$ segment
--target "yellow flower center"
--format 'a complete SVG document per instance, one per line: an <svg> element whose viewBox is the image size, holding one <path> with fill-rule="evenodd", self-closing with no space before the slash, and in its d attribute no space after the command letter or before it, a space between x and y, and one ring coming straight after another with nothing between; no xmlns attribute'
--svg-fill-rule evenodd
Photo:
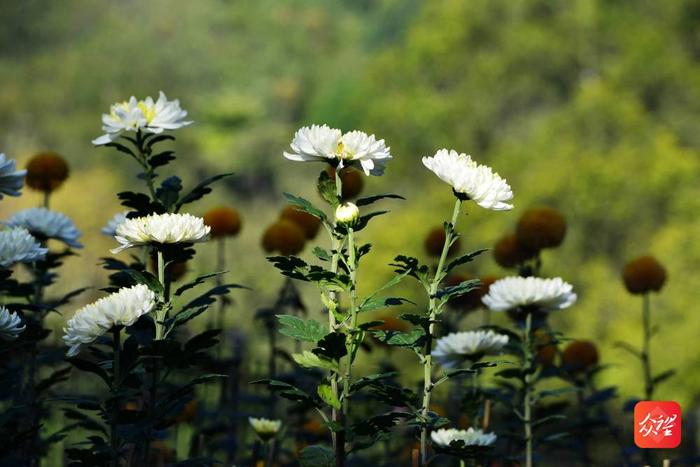
<svg viewBox="0 0 700 467"><path fill-rule="evenodd" d="M139 101L137 105L138 107L142 112L146 121L150 124L153 120L155 118L156 114L155 108L151 106L150 107L146 105L144 101Z"/></svg>

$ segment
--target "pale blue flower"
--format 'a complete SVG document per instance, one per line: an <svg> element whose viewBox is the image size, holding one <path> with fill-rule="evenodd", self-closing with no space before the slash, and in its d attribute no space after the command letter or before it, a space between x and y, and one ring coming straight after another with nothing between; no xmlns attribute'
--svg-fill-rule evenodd
<svg viewBox="0 0 700 467"><path fill-rule="evenodd" d="M81 235L72 220L62 213L51 211L45 208L29 208L16 213L5 223L10 226L14 226L23 227L40 240L47 239L53 239L58 240L73 248L82 248L82 244L77 241Z"/></svg>
<svg viewBox="0 0 700 467"><path fill-rule="evenodd" d="M18 227L6 229L0 231L0 266L7 268L17 263L30 263L44 258L48 252L47 248L42 247L40 243L24 228Z"/></svg>
<svg viewBox="0 0 700 467"><path fill-rule="evenodd" d="M16 170L16 161L12 159L7 159L4 153L0 153L0 199L2 199L3 195L14 196L20 196L22 187L24 182L24 178L27 172L26 170Z"/></svg>
<svg viewBox="0 0 700 467"><path fill-rule="evenodd" d="M0 306L0 339L7 341L11 341L17 339L18 335L23 332L26 328L21 319L16 312L10 312L5 306Z"/></svg>

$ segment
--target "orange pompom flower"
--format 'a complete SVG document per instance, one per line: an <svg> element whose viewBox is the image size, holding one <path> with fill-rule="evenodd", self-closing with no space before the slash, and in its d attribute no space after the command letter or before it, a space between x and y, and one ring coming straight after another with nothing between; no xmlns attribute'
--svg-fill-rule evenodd
<svg viewBox="0 0 700 467"><path fill-rule="evenodd" d="M265 251L269 253L276 251L283 255L293 255L298 253L303 250L306 240L306 236L303 230L295 223L285 219L280 219L268 227L263 235L262 241L262 245Z"/></svg>
<svg viewBox="0 0 700 467"><path fill-rule="evenodd" d="M559 211L550 207L538 207L527 210L521 217L516 228L516 234L519 244L530 250L538 251L542 249L555 247L561 245L566 233L566 221Z"/></svg>
<svg viewBox="0 0 700 467"><path fill-rule="evenodd" d="M643 256L629 262L625 267L622 274L625 286L631 294L644 294L653 291L657 292L661 290L665 283L667 278L667 273L665 268L652 256Z"/></svg>
<svg viewBox="0 0 700 467"><path fill-rule="evenodd" d="M321 221L316 217L303 211L292 205L287 205L282 211L280 215L280 219L288 220L298 225L304 232L307 239L311 239L316 236L321 225Z"/></svg>
<svg viewBox="0 0 700 467"><path fill-rule="evenodd" d="M514 234L507 234L499 239L494 246L493 255L496 263L505 268L512 268L536 256L537 252L526 247L519 242L517 236Z"/></svg>
<svg viewBox="0 0 700 467"><path fill-rule="evenodd" d="M27 186L37 191L48 193L52 192L62 185L69 175L69 167L65 159L55 152L41 152L32 157L26 167L27 173L25 178Z"/></svg>
<svg viewBox="0 0 700 467"><path fill-rule="evenodd" d="M562 365L565 370L571 373L580 373L585 372L595 367L599 361L599 354L597 348L593 342L585 340L576 340L567 345L562 354Z"/></svg>
<svg viewBox="0 0 700 467"><path fill-rule="evenodd" d="M223 206L210 209L203 215L204 223L211 228L211 237L213 238L237 235L240 231L242 224L240 215L236 209L231 207Z"/></svg>

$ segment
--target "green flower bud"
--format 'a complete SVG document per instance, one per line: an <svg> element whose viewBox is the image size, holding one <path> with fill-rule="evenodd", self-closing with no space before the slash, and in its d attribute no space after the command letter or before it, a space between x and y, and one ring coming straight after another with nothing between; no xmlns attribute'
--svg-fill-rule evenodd
<svg viewBox="0 0 700 467"><path fill-rule="evenodd" d="M354 204L350 202L345 202L338 206L335 212L335 219L337 224L351 225L355 223L359 217L359 208Z"/></svg>

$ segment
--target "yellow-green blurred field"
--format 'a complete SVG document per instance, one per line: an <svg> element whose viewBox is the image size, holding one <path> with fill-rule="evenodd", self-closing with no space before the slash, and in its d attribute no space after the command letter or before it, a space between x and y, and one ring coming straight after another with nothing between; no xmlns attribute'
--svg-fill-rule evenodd
<svg viewBox="0 0 700 467"><path fill-rule="evenodd" d="M700 387L700 356L696 343L700 325L697 307L700 224L700 3L694 0L659 2L507 0L448 0L274 1L238 2L218 0L144 2L83 0L65 2L0 0L0 150L24 163L39 150L52 149L68 158L72 177L52 199L52 207L71 216L84 233L85 250L67 262L66 276L73 280L48 293L84 286L95 288L80 298L87 303L107 281L96 265L114 244L98 230L120 209L115 193L133 186L133 166L117 152L95 149L89 141L100 134L100 116L111 103L131 96L155 95L160 90L180 99L196 124L178 133L178 161L186 182L226 170L237 174L196 207L201 215L208 207L227 203L242 212L243 233L229 244L230 278L255 290L237 295L226 326L263 334L252 321L255 309L271 304L283 279L266 260L259 239L284 205L282 192L290 191L316 200L314 182L320 167L286 162L281 156L298 126L322 122L344 129L359 128L386 140L395 156L385 177L366 180L366 192L396 192L408 198L362 233L373 241L373 253L364 264L360 288L370 290L391 276L390 261L398 252L422 256L424 235L449 214L452 198L440 182L423 169L419 159L444 146L466 152L497 170L513 186L515 210L499 216L471 209L461 247L466 250L491 246L498 237L511 230L526 207L552 205L565 213L569 228L563 247L545 254L543 275L559 275L574 284L580 298L578 305L553 318L553 324L571 337L592 339L600 345L603 362L611 366L601 374L602 381L619 386L624 396L638 395L642 386L639 364L613 343L641 340L640 300L626 294L619 275L626 260L650 252L668 268L669 280L661 295L653 298L653 321L660 326L652 348L655 368L676 368L679 374L661 386L657 397L696 406ZM0 218L20 208L40 204L40 195L26 191L22 198L2 200ZM213 269L215 245L203 245L191 273ZM475 262L469 272L505 274L488 255ZM307 288L304 296L313 313L322 308L314 290ZM421 301L406 283L403 296ZM53 316L57 330L63 318Z"/></svg>

